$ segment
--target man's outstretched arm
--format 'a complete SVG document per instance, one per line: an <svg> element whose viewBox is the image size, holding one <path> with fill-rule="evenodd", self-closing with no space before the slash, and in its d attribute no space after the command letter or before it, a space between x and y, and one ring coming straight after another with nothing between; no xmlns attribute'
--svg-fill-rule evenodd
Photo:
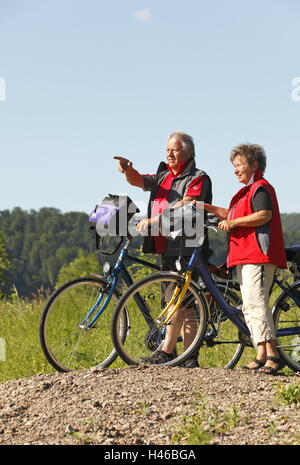
<svg viewBox="0 0 300 465"><path fill-rule="evenodd" d="M113 158L117 160L118 160L118 169L120 172L125 174L126 181L130 184L137 187L144 188L144 179L142 175L136 170L133 168L133 164L127 159L122 157L114 156Z"/></svg>

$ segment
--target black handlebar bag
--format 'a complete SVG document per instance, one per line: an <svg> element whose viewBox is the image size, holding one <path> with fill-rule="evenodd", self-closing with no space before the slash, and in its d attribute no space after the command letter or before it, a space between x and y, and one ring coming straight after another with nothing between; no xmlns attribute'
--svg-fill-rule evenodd
<svg viewBox="0 0 300 465"><path fill-rule="evenodd" d="M204 221L204 208L198 208L191 203L187 203L182 206L177 208L170 207L164 210L160 218L160 230L162 235L174 241L179 239L184 240L187 247L195 247L202 246L205 238Z"/></svg>
<svg viewBox="0 0 300 465"><path fill-rule="evenodd" d="M107 235L112 236L127 237L129 232L128 229L128 224L130 220L135 214L141 212L138 208L128 196L116 195L108 194L95 208L89 217L89 221L96 229L97 235L101 237Z"/></svg>

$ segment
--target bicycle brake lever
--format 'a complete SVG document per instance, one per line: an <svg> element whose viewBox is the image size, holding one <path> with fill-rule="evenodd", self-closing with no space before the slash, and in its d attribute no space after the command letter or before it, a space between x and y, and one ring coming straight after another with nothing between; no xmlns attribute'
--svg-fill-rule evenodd
<svg viewBox="0 0 300 465"><path fill-rule="evenodd" d="M210 226L212 225L208 226L207 225L207 229L213 229L217 234L219 230L217 230L219 229L214 226Z"/></svg>

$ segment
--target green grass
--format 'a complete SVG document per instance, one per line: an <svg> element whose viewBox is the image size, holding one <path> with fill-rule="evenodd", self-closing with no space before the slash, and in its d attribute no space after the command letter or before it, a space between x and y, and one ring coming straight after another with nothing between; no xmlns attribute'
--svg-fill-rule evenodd
<svg viewBox="0 0 300 465"><path fill-rule="evenodd" d="M279 385L277 390L275 394L275 399L280 403L290 405L296 404L300 404L300 384L298 383L290 383L285 385L281 384Z"/></svg>
<svg viewBox="0 0 300 465"><path fill-rule="evenodd" d="M223 411L217 405L213 405L211 399L202 395L200 391L192 395L197 398L194 403L174 428L174 432L172 436L172 444L189 445L207 445L211 444L217 434L222 434L233 429L239 424L245 424L248 420L246 416L242 416L238 408L230 404L229 403Z"/></svg>
<svg viewBox="0 0 300 465"><path fill-rule="evenodd" d="M47 361L41 349L39 338L39 323L42 311L48 297L39 292L33 299L20 300L16 294L9 300L0 300L0 382L34 375L38 373L55 373L55 371ZM228 362L230 354L225 354L225 349L231 351L230 346L223 345L212 348L202 347L200 351L200 366L207 367L224 367L224 363ZM238 364L240 366L249 363L255 356L255 350L251 348L245 348L244 352ZM234 325L230 322L225 322L223 328L224 337L232 339L231 331L236 331ZM102 346L111 344L109 324L106 326L105 335L101 335L101 342ZM119 357L111 366L113 368L127 366ZM109 321L113 310L113 308L107 311L107 321ZM272 298L272 303L279 292L275 292ZM291 370L285 368L286 374L292 374ZM5 343L5 354L3 346L3 340ZM86 365L81 368L85 368L91 364ZM232 336L234 340L237 335ZM4 354L5 360L2 359Z"/></svg>
<svg viewBox="0 0 300 465"><path fill-rule="evenodd" d="M0 301L0 336L5 342L5 353L0 362L0 381L2 382L11 379L30 376L40 372L54 372L47 363L40 347L38 334L39 321L45 298L41 297L37 297L32 300L20 300L15 296L9 301Z"/></svg>
<svg viewBox="0 0 300 465"><path fill-rule="evenodd" d="M41 373L56 373L55 369L48 363L42 351L39 339L39 323L42 311L46 302L47 298L41 295L37 295L32 299L21 300L14 296L8 301L0 301L0 337L2 342L5 341L5 351L2 343L0 357L0 382L4 382L8 380L32 376ZM117 359L112 366L115 367L126 366L121 360ZM109 331L107 337L109 340L110 336Z"/></svg>

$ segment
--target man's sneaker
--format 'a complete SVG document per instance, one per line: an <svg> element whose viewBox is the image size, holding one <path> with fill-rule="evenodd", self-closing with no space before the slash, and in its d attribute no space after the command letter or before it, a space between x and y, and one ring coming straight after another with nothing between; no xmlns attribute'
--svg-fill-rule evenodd
<svg viewBox="0 0 300 465"><path fill-rule="evenodd" d="M158 349L154 352L153 352L151 356L147 357L140 357L139 359L142 363L149 364L161 364L166 363L174 359L174 355L173 354L169 354L163 351L163 350Z"/></svg>
<svg viewBox="0 0 300 465"><path fill-rule="evenodd" d="M199 365L197 357L190 357L181 364L180 363L180 367L189 368L195 368L199 367Z"/></svg>
<svg viewBox="0 0 300 465"><path fill-rule="evenodd" d="M198 360L199 354L198 354L190 357L179 365L180 367L187 368L199 368L199 365Z"/></svg>

